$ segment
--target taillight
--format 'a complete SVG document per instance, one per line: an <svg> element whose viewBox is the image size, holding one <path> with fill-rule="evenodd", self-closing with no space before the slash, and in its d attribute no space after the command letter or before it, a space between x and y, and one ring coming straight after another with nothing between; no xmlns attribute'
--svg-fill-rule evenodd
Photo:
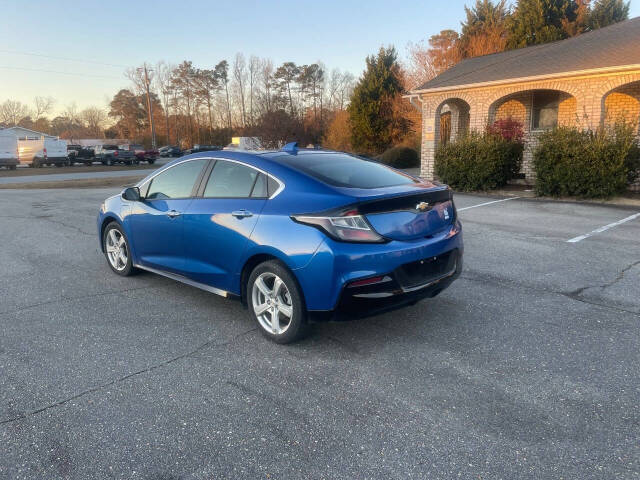
<svg viewBox="0 0 640 480"><path fill-rule="evenodd" d="M356 214L358 211L350 211L343 215L335 216L295 215L291 217L296 222L313 226L320 229L336 240L348 242L379 243L386 242L386 239L373 230L363 215Z"/></svg>
<svg viewBox="0 0 640 480"><path fill-rule="evenodd" d="M47 157L47 149L45 148L43 148L43 155L46 160Z"/></svg>
<svg viewBox="0 0 640 480"><path fill-rule="evenodd" d="M114 156L117 157L118 155L118 151L116 151L118 150L114 151Z"/></svg>

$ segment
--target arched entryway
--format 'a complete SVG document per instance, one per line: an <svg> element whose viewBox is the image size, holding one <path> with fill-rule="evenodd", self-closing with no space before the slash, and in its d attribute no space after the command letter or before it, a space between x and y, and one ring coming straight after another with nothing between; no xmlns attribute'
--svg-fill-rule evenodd
<svg viewBox="0 0 640 480"><path fill-rule="evenodd" d="M631 125L635 128L637 133L640 123L640 81L636 81L618 87L610 91L602 97L602 117L603 121L606 126L612 126L618 123L623 122Z"/></svg>
<svg viewBox="0 0 640 480"><path fill-rule="evenodd" d="M534 151L538 144L537 139L538 135L544 131L559 126L575 126L578 122L576 98L569 93L557 90L545 89L531 89L511 93L494 100L490 105L488 111L488 124L492 124L497 120L510 118L516 120L522 125L525 145L521 174L527 183L533 183L535 179L535 174L532 163Z"/></svg>
<svg viewBox="0 0 640 480"><path fill-rule="evenodd" d="M436 120L435 125L436 130L435 134L436 146L454 141L458 136L466 134L469 130L470 112L470 107L467 102L459 98L451 98L444 101L437 107L435 116Z"/></svg>

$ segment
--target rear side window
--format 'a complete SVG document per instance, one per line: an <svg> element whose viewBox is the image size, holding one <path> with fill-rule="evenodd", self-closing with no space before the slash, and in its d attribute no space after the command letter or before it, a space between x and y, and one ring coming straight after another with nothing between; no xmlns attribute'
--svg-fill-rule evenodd
<svg viewBox="0 0 640 480"><path fill-rule="evenodd" d="M370 189L417 183L415 179L394 170L384 165L345 154L324 154L302 155L298 154L297 156L280 156L278 160L329 185L341 187Z"/></svg>
<svg viewBox="0 0 640 480"><path fill-rule="evenodd" d="M145 197L147 200L160 199L187 198L192 196L195 183L199 176L204 166L208 163L207 159L193 160L187 161L170 168L153 178Z"/></svg>
<svg viewBox="0 0 640 480"><path fill-rule="evenodd" d="M204 192L204 197L213 198L247 198L251 196L252 191L260 173L256 170L247 166L233 162L221 160L217 160L211 174Z"/></svg>
<svg viewBox="0 0 640 480"><path fill-rule="evenodd" d="M267 188L267 177L263 173L259 173L251 193L251 198L264 198L268 197Z"/></svg>

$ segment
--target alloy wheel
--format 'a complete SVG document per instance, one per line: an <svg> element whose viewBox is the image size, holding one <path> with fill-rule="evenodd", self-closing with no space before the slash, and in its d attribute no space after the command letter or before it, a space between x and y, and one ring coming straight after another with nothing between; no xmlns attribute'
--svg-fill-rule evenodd
<svg viewBox="0 0 640 480"><path fill-rule="evenodd" d="M120 271L124 270L126 268L128 260L128 254L127 245L123 234L113 227L108 233L106 237L106 244L105 246L108 259L111 265L115 270Z"/></svg>
<svg viewBox="0 0 640 480"><path fill-rule="evenodd" d="M258 276L253 284L252 291L252 302L253 310L260 324L266 331L275 335L280 335L287 331L292 322L293 316L293 309L290 292L283 280L277 275L271 272L265 272Z"/></svg>

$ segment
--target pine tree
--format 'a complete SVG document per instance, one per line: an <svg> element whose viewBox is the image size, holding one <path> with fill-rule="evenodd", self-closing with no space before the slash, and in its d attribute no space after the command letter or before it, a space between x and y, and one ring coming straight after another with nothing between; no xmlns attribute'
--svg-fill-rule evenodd
<svg viewBox="0 0 640 480"><path fill-rule="evenodd" d="M465 6L466 20L461 24L462 28L458 44L462 57L467 58L499 52L505 49L507 37L506 25L509 14L506 4L506 0L498 0L495 4L490 0L476 0L476 4L470 8Z"/></svg>
<svg viewBox="0 0 640 480"><path fill-rule="evenodd" d="M518 48L560 40L571 36L571 32L579 33L584 29L575 23L579 18L580 8L583 3L573 0L519 0L510 21L508 48Z"/></svg>
<svg viewBox="0 0 640 480"><path fill-rule="evenodd" d="M596 0L589 16L589 28L593 30L604 27L628 19L630 2L624 2L624 0Z"/></svg>
<svg viewBox="0 0 640 480"><path fill-rule="evenodd" d="M366 58L366 70L354 89L350 104L348 108L352 130L352 143L355 151L370 154L380 153L392 145L394 137L394 130L397 126L397 120L394 110L394 100L402 91L396 52L394 47L380 49L377 56L371 55Z"/></svg>

